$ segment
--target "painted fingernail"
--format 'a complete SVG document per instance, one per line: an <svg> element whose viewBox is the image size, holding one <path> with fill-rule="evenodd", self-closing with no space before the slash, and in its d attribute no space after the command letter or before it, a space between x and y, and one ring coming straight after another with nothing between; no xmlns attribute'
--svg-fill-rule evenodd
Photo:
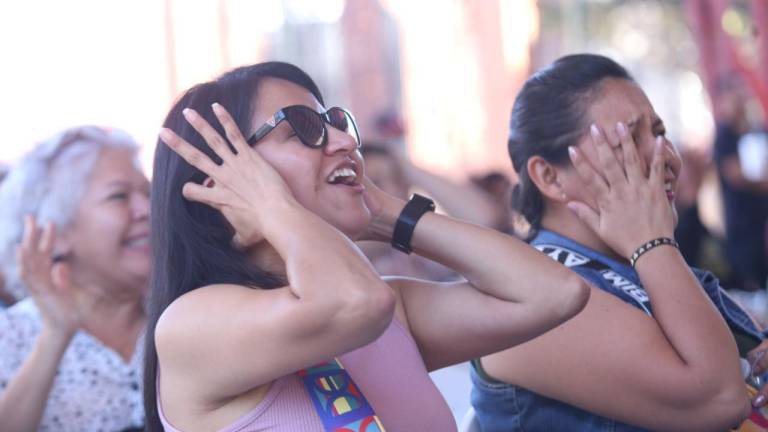
<svg viewBox="0 0 768 432"><path fill-rule="evenodd" d="M600 136L600 132L596 124L591 124L590 129L590 131L593 137L597 138Z"/></svg>
<svg viewBox="0 0 768 432"><path fill-rule="evenodd" d="M161 128L159 133L159 137L166 143L172 139L172 135L169 130L165 128Z"/></svg>
<svg viewBox="0 0 768 432"><path fill-rule="evenodd" d="M616 129L619 135L623 137L627 136L628 132L626 125L622 122L617 122L616 127Z"/></svg>
<svg viewBox="0 0 768 432"><path fill-rule="evenodd" d="M758 407L763 405L765 401L765 396L761 394L756 398L755 398L753 402L753 406Z"/></svg>
<svg viewBox="0 0 768 432"><path fill-rule="evenodd" d="M569 146L568 148L568 152L571 158L574 159L578 159L578 153L574 147L573 146Z"/></svg>

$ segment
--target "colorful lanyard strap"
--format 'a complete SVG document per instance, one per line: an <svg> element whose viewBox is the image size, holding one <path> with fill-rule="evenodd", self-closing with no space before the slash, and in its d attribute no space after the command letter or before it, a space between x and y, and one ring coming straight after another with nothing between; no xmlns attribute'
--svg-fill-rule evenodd
<svg viewBox="0 0 768 432"><path fill-rule="evenodd" d="M338 358L299 371L298 374L301 379L317 413L323 424L326 432L385 432L383 425L366 399L349 374L344 368Z"/></svg>

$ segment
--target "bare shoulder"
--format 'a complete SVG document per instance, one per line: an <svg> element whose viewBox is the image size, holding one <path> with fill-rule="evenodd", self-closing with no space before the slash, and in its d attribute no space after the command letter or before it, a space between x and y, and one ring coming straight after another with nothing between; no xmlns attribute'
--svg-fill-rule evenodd
<svg viewBox="0 0 768 432"><path fill-rule="evenodd" d="M157 331L169 330L180 324L188 325L190 321L194 321L194 317L198 317L237 302L259 296L262 290L252 288L241 285L229 284L213 284L189 291L173 301L162 313L157 324Z"/></svg>
<svg viewBox="0 0 768 432"><path fill-rule="evenodd" d="M193 311L198 308L205 308L216 305L221 302L228 302L241 300L244 298L250 298L266 291L261 289L235 284L212 284L192 290L184 294L173 301L164 312L163 316L169 315L172 316L181 312Z"/></svg>

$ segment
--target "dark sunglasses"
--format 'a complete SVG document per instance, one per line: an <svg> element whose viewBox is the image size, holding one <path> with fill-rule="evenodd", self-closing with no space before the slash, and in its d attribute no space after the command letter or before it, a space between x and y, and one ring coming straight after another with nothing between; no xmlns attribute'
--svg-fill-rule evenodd
<svg viewBox="0 0 768 432"><path fill-rule="evenodd" d="M358 131L352 114L344 109L337 107L332 107L323 113L319 113L304 105L291 105L278 111L247 140L248 144L252 146L275 128L283 121L287 121L301 142L311 148L320 148L326 145L328 141L328 132L326 126L328 124L335 128L348 134L354 138L358 149L361 145Z"/></svg>

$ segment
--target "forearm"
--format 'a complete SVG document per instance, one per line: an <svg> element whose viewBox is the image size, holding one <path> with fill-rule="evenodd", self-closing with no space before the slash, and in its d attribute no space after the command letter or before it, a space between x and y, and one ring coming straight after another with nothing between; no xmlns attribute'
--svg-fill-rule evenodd
<svg viewBox="0 0 768 432"><path fill-rule="evenodd" d="M72 334L43 330L36 341L33 349L5 390L0 396L0 416L3 420L4 430L11 431L30 431L38 429L61 359L72 337Z"/></svg>
<svg viewBox="0 0 768 432"><path fill-rule="evenodd" d="M503 300L515 302L539 302L556 303L554 299L559 298L564 301L559 305L569 305L568 299L574 299L573 304L583 303L580 299L586 299L586 285L576 274L542 254L529 245L516 238L491 229L466 223L444 216L428 213L416 227L412 243L417 252L456 271L467 279L476 289Z"/></svg>
<svg viewBox="0 0 768 432"><path fill-rule="evenodd" d="M636 266L641 281L650 296L655 318L667 338L687 367L703 372L702 377L709 371L712 376L728 377L739 371L738 354L734 340L723 318L708 297L676 248L665 246L660 246L640 257Z"/></svg>
<svg viewBox="0 0 768 432"><path fill-rule="evenodd" d="M586 285L576 274L540 253L527 244L513 237L491 229L456 220L446 216L428 212L417 222L411 242L414 251L457 272L467 279L476 289L484 293L508 302L538 302L552 304L571 309L584 302L588 294ZM377 220L376 229L383 238L391 238L394 226L402 206L391 203ZM555 298L563 300L558 303Z"/></svg>

